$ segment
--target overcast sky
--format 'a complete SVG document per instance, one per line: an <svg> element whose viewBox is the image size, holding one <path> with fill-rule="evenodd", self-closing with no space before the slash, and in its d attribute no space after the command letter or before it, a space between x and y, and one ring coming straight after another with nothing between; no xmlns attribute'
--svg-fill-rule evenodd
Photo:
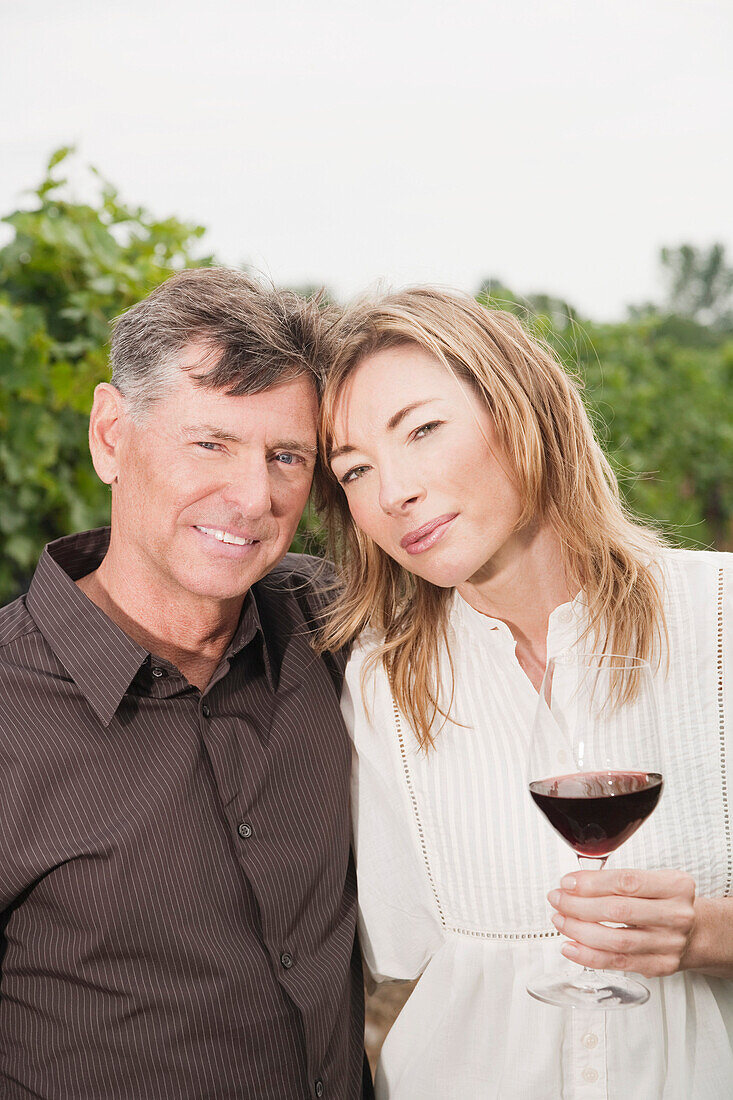
<svg viewBox="0 0 733 1100"><path fill-rule="evenodd" d="M663 244L724 242L733 253L733 65L733 3L729 0L410 0L268 0L125 0L35 0L30 4L0 0L1 213L15 208L23 190L39 181L48 152L60 144L77 143L82 161L94 163L132 202L208 226L207 247L229 264L247 262L285 284L325 283L344 299L380 279L389 283L436 282L474 291L486 276L499 276L521 293L544 290L565 296L592 317L621 317L624 304L660 295L656 255Z"/></svg>

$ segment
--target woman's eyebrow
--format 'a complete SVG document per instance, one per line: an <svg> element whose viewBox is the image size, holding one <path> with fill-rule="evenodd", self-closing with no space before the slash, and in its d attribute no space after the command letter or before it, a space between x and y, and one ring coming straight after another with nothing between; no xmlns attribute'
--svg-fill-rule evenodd
<svg viewBox="0 0 733 1100"><path fill-rule="evenodd" d="M412 403L404 407L387 420L387 429L391 431L395 429L400 424L402 420L414 410L432 402L434 398L430 398Z"/></svg>
<svg viewBox="0 0 733 1100"><path fill-rule="evenodd" d="M385 424L389 431L395 430L403 420L407 416L415 410L438 400L440 398L427 398L410 404L402 408L392 415ZM333 462L338 458L353 452L357 449L352 445L346 444L332 451L329 456L329 462Z"/></svg>

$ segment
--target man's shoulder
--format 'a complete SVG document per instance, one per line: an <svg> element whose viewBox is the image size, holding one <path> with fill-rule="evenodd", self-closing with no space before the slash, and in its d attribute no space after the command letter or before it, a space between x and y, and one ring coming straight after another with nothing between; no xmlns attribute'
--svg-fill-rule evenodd
<svg viewBox="0 0 733 1100"><path fill-rule="evenodd" d="M338 593L339 585L333 565L327 560L304 554L288 554L255 588L257 601L266 634L269 624L275 624L276 633L315 639L323 624L328 608ZM346 653L324 653L321 658L325 662L338 693L341 689Z"/></svg>
<svg viewBox="0 0 733 1100"><path fill-rule="evenodd" d="M278 592L285 599L294 599L306 613L309 619L318 619L334 598L339 588L333 564L328 560L305 554L288 553L282 560L257 586L258 590L263 589L277 597Z"/></svg>
<svg viewBox="0 0 733 1100"><path fill-rule="evenodd" d="M333 584L335 576L335 571L332 563L326 559L312 555L299 553L288 553L274 568L264 580L274 579L285 586L289 586L294 578L297 584L305 582L316 587L322 584Z"/></svg>

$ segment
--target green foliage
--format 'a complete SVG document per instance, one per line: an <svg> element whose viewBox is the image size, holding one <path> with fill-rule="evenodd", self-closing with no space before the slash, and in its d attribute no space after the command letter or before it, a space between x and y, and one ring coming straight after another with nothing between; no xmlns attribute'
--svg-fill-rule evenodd
<svg viewBox="0 0 733 1100"><path fill-rule="evenodd" d="M43 544L60 535L104 523L108 518L108 489L97 480L88 454L87 423L95 384L108 377L107 352L110 320L138 301L175 270L212 261L194 258L194 247L204 230L172 219L156 220L143 208L126 206L112 186L90 169L95 199L86 203L74 199L62 174L71 162L72 148L56 150L29 206L5 217L13 237L0 251L0 602L9 599L26 585ZM478 293L482 301L530 319L537 334L556 348L566 365L584 380L589 408L633 510L665 528L677 543L733 546L733 272L727 267L722 245L703 251L687 245L661 253L670 288L666 303L633 309L626 323L601 325L582 320L568 302L543 293L521 298L495 280L488 280ZM322 549L320 527L313 511L307 512L292 548L316 553Z"/></svg>
<svg viewBox="0 0 733 1100"><path fill-rule="evenodd" d="M74 150L62 147L50 157L45 178L33 193L32 208L16 211L3 220L14 230L12 240L0 250L0 599L5 600L25 585L44 543L65 533L104 523L108 518L108 489L96 479L89 457L87 441L88 416L95 384L108 378L107 353L110 320L140 299L177 269L209 262L192 258L192 247L205 231L172 218L158 221L142 208L123 205L116 190L91 169L89 182L98 191L94 206L71 199L60 169L66 167Z"/></svg>
<svg viewBox="0 0 733 1100"><path fill-rule="evenodd" d="M618 325L584 325L567 357L576 361L586 388L586 399L601 440L620 481L622 491L633 512L662 527L677 545L730 547L733 526L733 342L719 342L716 346L694 347L671 339L666 318L651 317Z"/></svg>
<svg viewBox="0 0 733 1100"><path fill-rule="evenodd" d="M690 315L672 315L651 306L632 311L627 323L604 325L578 319L577 312L565 302L539 295L521 298L497 282L485 283L478 296L489 305L518 314L540 338L547 342L584 387L584 398L599 437L617 475L624 498L634 513L662 530L676 545L733 547L733 338L720 328L703 324Z"/></svg>
<svg viewBox="0 0 733 1100"><path fill-rule="evenodd" d="M733 270L726 262L724 245L716 243L706 249L700 249L686 243L676 248L661 249L660 258L668 286L667 298L665 306L667 312L706 324L715 330L733 333Z"/></svg>

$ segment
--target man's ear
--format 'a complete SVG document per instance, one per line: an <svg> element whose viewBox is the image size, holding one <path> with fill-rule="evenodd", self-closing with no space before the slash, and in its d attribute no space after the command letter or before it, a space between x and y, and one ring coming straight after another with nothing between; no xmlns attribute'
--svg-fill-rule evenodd
<svg viewBox="0 0 733 1100"><path fill-rule="evenodd" d="M102 482L111 485L117 480L118 473L119 447L122 424L125 417L124 398L116 387L108 383L100 383L95 389L89 427L89 445L93 464L97 474Z"/></svg>

